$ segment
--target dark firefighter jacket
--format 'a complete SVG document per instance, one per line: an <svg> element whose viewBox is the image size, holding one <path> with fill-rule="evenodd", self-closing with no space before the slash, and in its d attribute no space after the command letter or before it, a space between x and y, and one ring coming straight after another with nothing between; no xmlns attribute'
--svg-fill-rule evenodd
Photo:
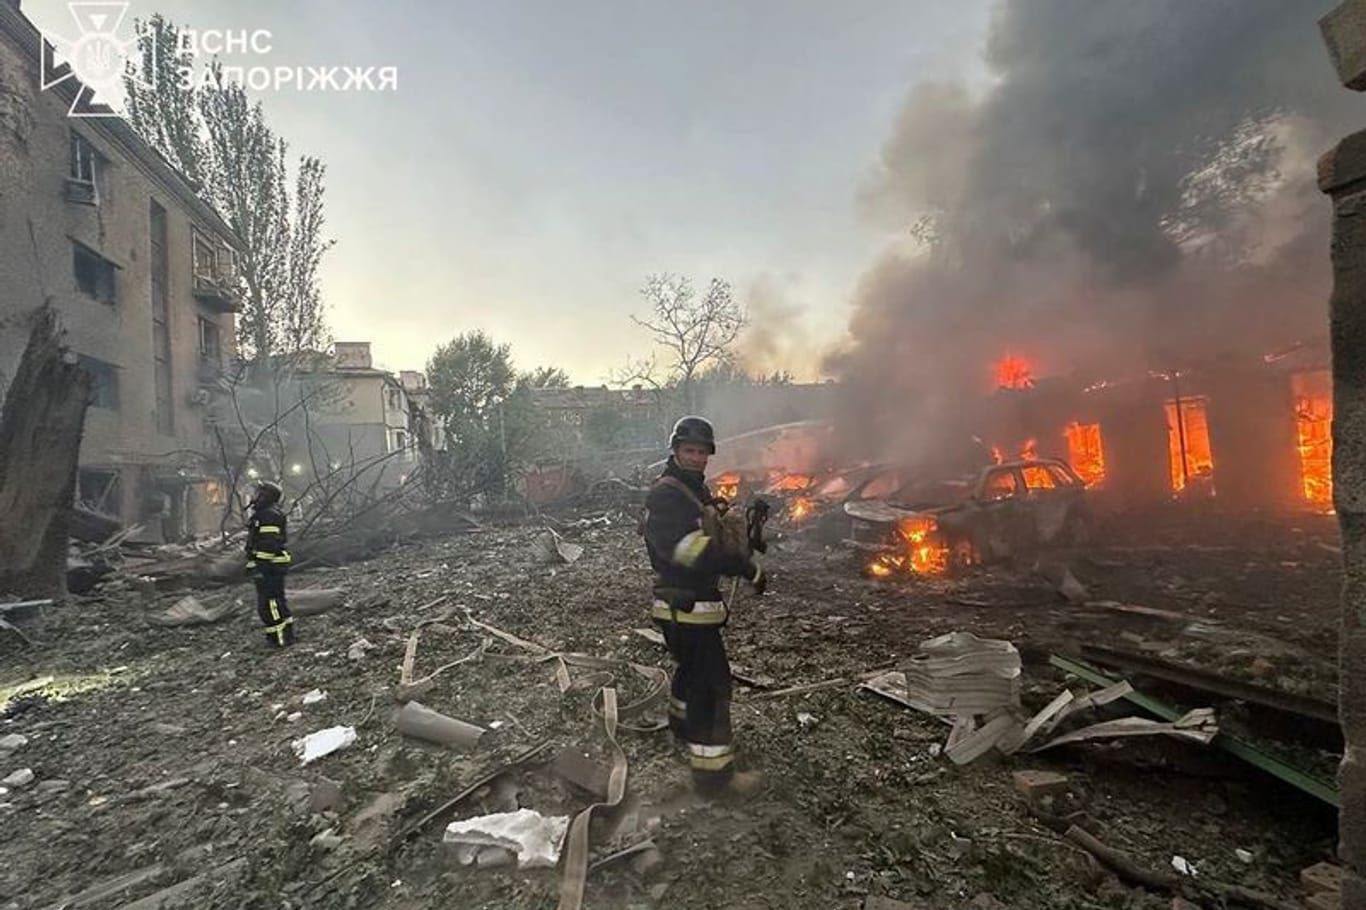
<svg viewBox="0 0 1366 910"><path fill-rule="evenodd" d="M656 598L668 602L678 609L686 610L694 602L720 602L719 575L741 576L746 567L744 558L725 553L719 542L704 533L702 504L711 503L712 497L700 473L684 470L671 457L666 469L647 495L644 532L647 549L655 574L654 593ZM692 495L661 479L671 477L685 485Z"/></svg>
<svg viewBox="0 0 1366 910"><path fill-rule="evenodd" d="M283 570L293 561L287 549L287 525L285 513L274 504L254 510L247 522L246 554L248 568L272 567Z"/></svg>

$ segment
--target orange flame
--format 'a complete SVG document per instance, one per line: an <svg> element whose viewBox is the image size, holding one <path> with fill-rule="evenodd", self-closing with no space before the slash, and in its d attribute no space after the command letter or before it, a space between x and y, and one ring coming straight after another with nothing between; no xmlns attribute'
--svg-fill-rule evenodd
<svg viewBox="0 0 1366 910"><path fill-rule="evenodd" d="M1004 461L1004 456L1002 450L997 446L993 446L991 450L992 457L995 464L1002 464Z"/></svg>
<svg viewBox="0 0 1366 910"><path fill-rule="evenodd" d="M813 484L814 478L809 475L801 474L785 474L770 483L769 492L794 492L806 490Z"/></svg>
<svg viewBox="0 0 1366 910"><path fill-rule="evenodd" d="M996 386L1002 389L1027 389L1034 387L1033 369L1031 364L1024 358L1008 352L994 367Z"/></svg>
<svg viewBox="0 0 1366 910"><path fill-rule="evenodd" d="M949 561L949 549L934 535L938 529L937 522L931 516L905 518L898 523L898 534L905 546L904 551L882 553L868 565L867 570L872 576L880 578L887 577L897 572L908 572L914 574L941 574L947 570Z"/></svg>
<svg viewBox="0 0 1366 910"><path fill-rule="evenodd" d="M732 472L721 475L716 479L714 491L715 495L732 501L738 499L741 476L737 473Z"/></svg>
<svg viewBox="0 0 1366 910"><path fill-rule="evenodd" d="M1022 446L1020 450L1020 458L1024 460L1037 460L1038 456L1037 451L1037 440L1033 438L1029 438Z"/></svg>
<svg viewBox="0 0 1366 910"><path fill-rule="evenodd" d="M1332 436L1333 403L1331 395L1331 376L1326 370L1292 376L1292 388L1295 398L1296 425L1302 492L1306 501L1317 508L1333 510Z"/></svg>
<svg viewBox="0 0 1366 910"><path fill-rule="evenodd" d="M799 523L811 515L814 510L814 505L809 499L802 497L793 501L789 508L789 514L792 521Z"/></svg>
<svg viewBox="0 0 1366 910"><path fill-rule="evenodd" d="M1064 435L1068 446L1069 460L1076 472L1089 488L1103 486L1106 474L1103 440L1099 423L1083 424L1075 421L1065 426Z"/></svg>
<svg viewBox="0 0 1366 910"><path fill-rule="evenodd" d="M1165 406L1168 426L1170 484L1173 493L1182 493L1190 485L1199 483L1206 492L1213 493L1214 462L1209 432L1207 402L1204 398L1182 398L1179 403L1175 400L1168 401Z"/></svg>

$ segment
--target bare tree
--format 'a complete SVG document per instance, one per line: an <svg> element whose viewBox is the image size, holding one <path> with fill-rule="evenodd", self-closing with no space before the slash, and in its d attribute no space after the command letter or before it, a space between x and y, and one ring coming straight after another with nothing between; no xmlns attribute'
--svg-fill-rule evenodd
<svg viewBox="0 0 1366 910"><path fill-rule="evenodd" d="M666 273L657 273L647 278L640 292L650 304L651 312L647 318L631 317L635 322L651 332L657 344L668 353L670 379L680 387L685 408L691 411L695 405L694 382L701 368L729 357L730 348L747 322L747 315L735 300L730 282L717 278L712 279L705 293L699 297L690 280L685 277Z"/></svg>

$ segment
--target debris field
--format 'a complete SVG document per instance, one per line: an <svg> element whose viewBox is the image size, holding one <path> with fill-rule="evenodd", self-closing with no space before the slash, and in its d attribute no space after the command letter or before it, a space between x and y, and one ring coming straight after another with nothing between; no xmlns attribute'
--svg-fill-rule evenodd
<svg viewBox="0 0 1366 910"><path fill-rule="evenodd" d="M608 796L614 748L602 718L611 712L627 771L624 797L589 822L583 907L792 908L1133 908L1330 905L1333 885L1303 871L1332 858L1336 817L1330 804L1196 737L1114 736L982 756L958 765L946 752L953 720L904 705L860 685L880 672L902 669L924 641L954 632L1010 643L1019 651L1018 717L1028 720L1067 689L1079 698L1103 687L1062 672L1050 658L1142 659L1199 670L1254 693L1237 699L1109 664L1104 673L1209 721L1330 784L1340 742L1312 706L1335 703L1337 536L1331 517L1237 521L1186 513L1104 528L1066 566L1086 596L1064 597L1045 565L1001 565L948 576L863 577L858 554L782 527L766 561L774 576L768 595L738 594L727 634L736 687L733 714L742 765L765 773L766 791L746 801L705 801L692 794L682 753L659 724L665 651L647 632L648 570L632 514L610 512L561 520L551 546L541 523L510 524L397 545L363 562L297 571L289 588L337 591L298 620L299 644L275 654L261 644L249 583L165 592L124 576L64 605L41 608L0 639L0 826L0 909L108 907L545 908L556 906L572 858L546 859L565 823ZM1084 724L1150 715L1121 699L1090 710ZM1100 858L1093 841L1151 876L1145 884ZM496 832L521 826L537 829L522 849ZM442 843L453 821L467 843Z"/></svg>

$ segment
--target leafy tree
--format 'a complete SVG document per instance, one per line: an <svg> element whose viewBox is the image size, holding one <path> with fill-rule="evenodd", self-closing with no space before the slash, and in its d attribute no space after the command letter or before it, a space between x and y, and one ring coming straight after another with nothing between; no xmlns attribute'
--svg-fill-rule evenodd
<svg viewBox="0 0 1366 910"><path fill-rule="evenodd" d="M205 201L215 208L242 241L237 277L243 294L243 310L238 320L238 348L246 357L263 362L275 355L321 350L329 342L316 275L322 256L334 242L323 237L324 165L316 157L300 156L291 186L288 144L267 125L261 103L250 104L241 85L224 82L221 64L211 63L201 79L192 52L180 44L180 29L159 14L139 25L140 71L144 79L125 78L129 122L142 137L190 180ZM188 86L180 73L196 72Z"/></svg>
<svg viewBox="0 0 1366 910"><path fill-rule="evenodd" d="M433 412L445 425L447 440L447 468L453 485L459 493L504 492L512 476L555 442L532 396L535 389L568 387L568 376L560 369L543 367L519 376L512 363L510 345L497 343L480 330L463 334L436 349L426 368Z"/></svg>

